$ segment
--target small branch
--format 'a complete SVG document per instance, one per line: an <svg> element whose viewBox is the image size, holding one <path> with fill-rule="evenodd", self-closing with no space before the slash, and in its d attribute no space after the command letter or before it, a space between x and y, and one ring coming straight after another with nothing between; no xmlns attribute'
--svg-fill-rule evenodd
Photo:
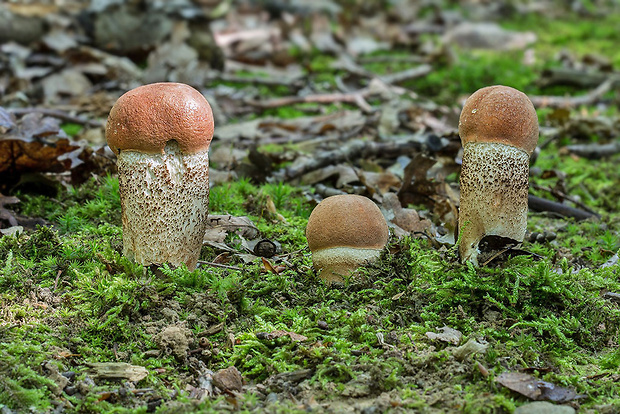
<svg viewBox="0 0 620 414"><path fill-rule="evenodd" d="M388 55L384 56L371 56L359 58L358 61L363 64L372 63L423 63L427 60L424 57L415 55L409 56L393 56Z"/></svg>
<svg viewBox="0 0 620 414"><path fill-rule="evenodd" d="M574 107L582 105L590 105L598 102L605 93L609 92L616 83L620 81L620 78L616 77L612 77L601 83L597 88L582 96L567 97L555 96L529 96L535 107Z"/></svg>
<svg viewBox="0 0 620 414"><path fill-rule="evenodd" d="M212 262L198 260L197 263L204 265L206 265L216 267L223 268L231 270L243 271L245 269L238 267L225 265Z"/></svg>
<svg viewBox="0 0 620 414"><path fill-rule="evenodd" d="M593 217L600 218L598 214L589 212L571 207L563 204L531 195L528 195L528 205L531 210L541 212L549 212L558 214L565 217L572 217L578 220L585 220Z"/></svg>
<svg viewBox="0 0 620 414"><path fill-rule="evenodd" d="M390 74L386 75L378 76L378 78L387 84L397 84L409 80L425 76L432 71L432 66L427 64L423 64L413 68L408 69L403 71Z"/></svg>
<svg viewBox="0 0 620 414"><path fill-rule="evenodd" d="M560 67L558 68L551 68L543 71L542 76L541 86L564 85L570 85L585 88L589 88L598 86L608 78L609 74L601 72L591 72L570 68Z"/></svg>
<svg viewBox="0 0 620 414"><path fill-rule="evenodd" d="M618 303L620 303L620 294L611 292L607 292L602 295L603 298L608 299L609 299Z"/></svg>
<svg viewBox="0 0 620 414"><path fill-rule="evenodd" d="M207 76L207 80L217 80L226 82L245 83L270 86L283 86L295 89L303 88L303 82L301 77L287 78L262 77L254 76L252 77L238 76L225 73L214 73Z"/></svg>
<svg viewBox="0 0 620 414"><path fill-rule="evenodd" d="M293 96L270 99L262 101L249 100L245 102L252 106L263 109L268 109L297 104L302 103L319 103L326 104L340 102L355 104L363 111L367 113L372 112L372 107L367 103L365 99L370 93L369 89L365 88L355 92L345 93L315 94L304 96Z"/></svg>
<svg viewBox="0 0 620 414"><path fill-rule="evenodd" d="M101 121L85 119L84 117L74 116L62 111L48 108L27 107L25 108L11 108L7 110L14 115L23 115L31 113L40 113L44 115L60 119L64 121L87 126L94 127L101 127L104 125Z"/></svg>
<svg viewBox="0 0 620 414"><path fill-rule="evenodd" d="M379 154L392 154L396 155L413 150L419 150L429 145L429 140L437 137L430 135L416 135L405 141L380 143L369 141L355 140L343 147L335 150L321 152L301 165L289 167L279 172L279 175L283 175L285 179L292 179L297 178L309 172L317 170L326 166L340 163L349 160L355 160L363 156Z"/></svg>
<svg viewBox="0 0 620 414"><path fill-rule="evenodd" d="M615 141L607 144L592 144L570 145L564 148L570 152L581 157L589 159L598 159L620 153L620 142Z"/></svg>
<svg viewBox="0 0 620 414"><path fill-rule="evenodd" d="M596 214L595 212L582 202L570 196L559 190L547 187L532 183L530 187L540 190L545 191L549 193L561 201L567 200L575 204L582 209L592 214Z"/></svg>

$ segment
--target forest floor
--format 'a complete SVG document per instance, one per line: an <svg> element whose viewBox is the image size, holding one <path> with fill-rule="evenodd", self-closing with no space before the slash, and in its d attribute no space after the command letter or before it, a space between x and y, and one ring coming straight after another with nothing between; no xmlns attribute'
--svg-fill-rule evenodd
<svg viewBox="0 0 620 414"><path fill-rule="evenodd" d="M13 39L0 29L0 232L0 413L147 412L321 412L620 413L620 111L619 13L614 2L573 2L569 11L562 1L520 2L370 2L342 0L301 7L295 2L234 3L235 7L211 8L208 1L185 2L182 10L132 8L127 2L102 1L86 10L77 2L38 1L0 5L4 17L41 30L39 38ZM113 153L105 146L104 125L110 107L123 92L141 84L163 80L187 82L203 92L214 108L216 128L210 151L210 224L197 269L137 265L123 256L120 194ZM455 239L461 148L456 125L464 99L480 87L505 84L526 92L536 106L541 135L530 165L530 195L553 203L530 208L526 238L522 245L486 259L479 267L460 263ZM357 193L376 201L390 225L390 240L379 258L341 286L326 285L313 268L304 231L311 211L326 195ZM135 26L130 36L158 39L154 44L137 47L114 24ZM275 250L258 255L254 246L263 239Z"/></svg>

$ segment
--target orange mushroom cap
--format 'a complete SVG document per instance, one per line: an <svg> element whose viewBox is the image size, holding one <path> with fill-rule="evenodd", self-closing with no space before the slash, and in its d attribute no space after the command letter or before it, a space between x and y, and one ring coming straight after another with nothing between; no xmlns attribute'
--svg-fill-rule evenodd
<svg viewBox="0 0 620 414"><path fill-rule="evenodd" d="M109 147L117 156L121 150L131 150L147 153L163 153L166 143L171 140L176 140L183 155L207 151L214 133L214 122L211 107L203 95L195 89L185 84L164 82L140 86L123 94L111 109L106 126L105 134Z"/></svg>
<svg viewBox="0 0 620 414"><path fill-rule="evenodd" d="M338 195L328 197L315 207L309 218L306 230L306 235L310 250L314 252L324 249L339 247L347 247L363 249L374 249L381 250L387 242L389 235L389 231L385 219L377 206L368 198L356 195Z"/></svg>
<svg viewBox="0 0 620 414"><path fill-rule="evenodd" d="M479 89L467 99L461 113L459 121L459 132L463 145L472 142L480 142L499 143L519 148L531 155L537 144L539 131L537 114L531 101L525 94L511 87L497 85Z"/></svg>

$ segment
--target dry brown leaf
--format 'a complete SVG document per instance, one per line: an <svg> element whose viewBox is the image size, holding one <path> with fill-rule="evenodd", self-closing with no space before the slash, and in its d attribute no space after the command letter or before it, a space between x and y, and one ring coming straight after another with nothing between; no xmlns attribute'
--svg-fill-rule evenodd
<svg viewBox="0 0 620 414"><path fill-rule="evenodd" d="M248 217L242 216L238 217L230 215L209 215L207 229L204 239L204 243L209 242L222 243L227 235L230 233L235 232L242 237L252 239L256 238L259 232L257 228L254 224Z"/></svg>
<svg viewBox="0 0 620 414"><path fill-rule="evenodd" d="M407 234L422 233L431 228L432 224L429 220L420 218L416 210L402 207L397 195L393 193L387 193L383 195L383 205L382 203L383 212L387 220L402 230Z"/></svg>
<svg viewBox="0 0 620 414"><path fill-rule="evenodd" d="M264 266L267 271L272 273L277 274L279 273L271 264L266 258L262 257L261 258L262 262Z"/></svg>
<svg viewBox="0 0 620 414"><path fill-rule="evenodd" d="M525 373L517 372L504 372L497 377L496 381L507 388L533 400L546 400L559 403L565 403L585 396L578 395L574 390L556 385L552 383L540 380L533 376Z"/></svg>

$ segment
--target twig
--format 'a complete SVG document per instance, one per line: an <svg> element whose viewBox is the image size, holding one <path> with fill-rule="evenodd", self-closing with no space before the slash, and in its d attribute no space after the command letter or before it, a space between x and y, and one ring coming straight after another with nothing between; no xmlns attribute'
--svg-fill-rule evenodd
<svg viewBox="0 0 620 414"><path fill-rule="evenodd" d="M58 270L54 283L53 291L56 291L58 285L59 279L63 271L61 268L60 270Z"/></svg>
<svg viewBox="0 0 620 414"><path fill-rule="evenodd" d="M487 260L482 264L483 267L486 266L492 261L501 255L505 253L515 247L517 245L511 245L509 246L504 248L498 251L494 254Z"/></svg>
<svg viewBox="0 0 620 414"><path fill-rule="evenodd" d="M233 270L243 271L245 269L238 267L225 265L212 262L198 260L197 263L199 263L205 265Z"/></svg>
<svg viewBox="0 0 620 414"><path fill-rule="evenodd" d="M342 195L347 194L347 192L333 188L328 187L321 183L318 183L314 185L314 187L315 193L322 196L324 198L335 195Z"/></svg>
<svg viewBox="0 0 620 414"><path fill-rule="evenodd" d="M303 87L303 82L301 77L287 78L261 77L254 76L252 77L247 77L239 76L223 73L215 73L207 76L207 80L216 80L228 82L243 83L271 86L283 86L296 89Z"/></svg>
<svg viewBox="0 0 620 414"><path fill-rule="evenodd" d="M369 56L360 58L357 60L361 63L384 63L382 62L391 63L425 63L425 58L421 56L416 55L406 56L388 56Z"/></svg>
<svg viewBox="0 0 620 414"><path fill-rule="evenodd" d="M539 185L532 183L531 187L536 189L545 191L557 198L561 201L567 200L575 204L582 209L590 213L599 216L595 212L582 202L556 189L551 188Z"/></svg>
<svg viewBox="0 0 620 414"><path fill-rule="evenodd" d="M619 261L620 259L618 253L616 253L606 262L601 266L601 268L605 268L610 267L616 265Z"/></svg>
<svg viewBox="0 0 620 414"><path fill-rule="evenodd" d="M578 220L583 220L594 217L599 218L598 214L589 212L571 207L563 204L531 195L528 195L528 205L531 210L541 212L551 212L567 217L572 217Z"/></svg>
<svg viewBox="0 0 620 414"><path fill-rule="evenodd" d="M410 139L397 142L392 142L380 143L369 141L355 140L340 149L318 153L315 157L310 159L304 164L293 167L289 167L284 170L279 171L279 175L284 175L284 179L292 179L297 178L309 172L317 170L326 166L343 162L346 160L354 160L364 156L376 154L392 154L396 155L408 151L421 149L428 145L429 139L436 138L430 134L423 134L410 137Z"/></svg>
<svg viewBox="0 0 620 414"><path fill-rule="evenodd" d="M597 159L616 154L620 152L620 142L612 142L607 144L592 144L570 145L564 148L570 152L581 157L589 159Z"/></svg>
<svg viewBox="0 0 620 414"><path fill-rule="evenodd" d="M596 103L605 93L609 92L616 83L620 81L620 78L615 77L611 77L600 84L597 88L582 96L567 97L555 96L529 96L535 107L573 107L583 105L590 105Z"/></svg>
<svg viewBox="0 0 620 414"><path fill-rule="evenodd" d="M432 66L428 64L422 64L422 65L399 72L394 73L386 75L378 76L379 79L388 84L395 84L427 75L432 71Z"/></svg>
<svg viewBox="0 0 620 414"><path fill-rule="evenodd" d="M607 292L602 295L603 298L609 299L616 302L620 303L620 294L611 292Z"/></svg>
<svg viewBox="0 0 620 414"><path fill-rule="evenodd" d="M85 119L84 117L74 116L62 111L48 108L27 107L25 108L12 108L8 109L9 112L16 115L23 115L31 113L40 113L46 116L54 117L68 122L95 127L101 127L104 125L101 121Z"/></svg>
<svg viewBox="0 0 620 414"><path fill-rule="evenodd" d="M608 78L609 74L598 72L591 72L570 68L560 67L558 68L552 68L544 70L542 76L541 86L564 85L571 85L584 88L595 87L601 84Z"/></svg>
<svg viewBox="0 0 620 414"><path fill-rule="evenodd" d="M363 88L358 91L347 93L315 94L303 96L291 96L260 101L252 100L245 101L247 104L262 109L268 109L297 104L302 103L332 103L341 102L355 104L364 112L369 113L373 111L371 106L366 102L365 98L370 95L370 90L367 88Z"/></svg>

